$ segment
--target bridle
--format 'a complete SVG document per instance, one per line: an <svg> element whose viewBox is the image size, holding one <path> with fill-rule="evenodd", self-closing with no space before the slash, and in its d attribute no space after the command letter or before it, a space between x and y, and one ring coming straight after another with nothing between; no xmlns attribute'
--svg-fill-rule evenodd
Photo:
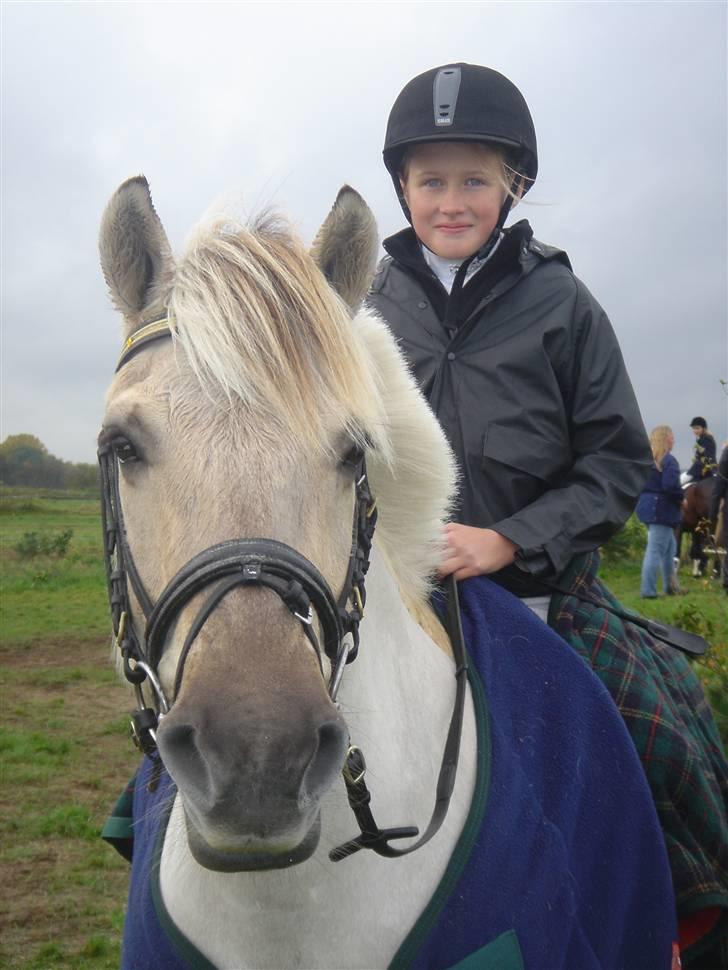
<svg viewBox="0 0 728 970"><path fill-rule="evenodd" d="M144 586L128 543L119 489L119 460L113 439L99 447L105 559L115 647L121 652L124 675L136 688L138 708L133 716L132 729L135 742L147 755L156 752L156 729L159 721L172 707L162 688L158 672L167 634L180 612L193 597L215 583L214 590L199 611L187 634L176 669L173 701L179 691L187 657L206 620L228 592L239 586L261 585L274 591L301 625L316 654L323 675L323 652L332 664L328 690L334 701L345 665L357 657L360 625L366 600L365 580L377 514L376 504L369 488L363 452L354 465L356 495L351 547L346 577L338 601L320 571L304 556L284 543L269 539L235 539L214 545L196 555L175 574L154 603ZM168 317L142 327L125 342L116 372L148 342L173 335ZM130 618L129 584L146 619L146 628L140 643ZM154 707L146 705L141 686L147 680L154 694ZM314 628L314 613L322 630L323 651Z"/></svg>
<svg viewBox="0 0 728 970"><path fill-rule="evenodd" d="M134 687L137 703L130 726L135 744L149 757L158 755L156 733L160 720L169 712L181 686L186 660L196 639L210 615L230 591L241 586L262 586L275 592L301 626L315 653L323 676L323 653L332 665L327 692L335 703L345 666L356 658L359 647L359 628L366 601L365 579L377 517L376 503L369 488L364 452L353 464L356 492L348 570L338 600L322 574L308 559L287 544L267 538L239 538L215 544L196 555L175 574L154 603L145 588L129 547L120 496L118 443L113 438L99 447L104 555L115 649L120 652L124 676ZM361 749L351 744L342 770L349 800L362 834L329 854L335 862L365 847L390 857L409 853L429 841L443 822L454 784L462 725L467 666L460 627L456 587L452 582L448 620L456 658L456 699L438 784L435 811L422 839L403 850L390 847L389 839L417 836L418 828L378 829L369 809L370 795L364 782L366 767ZM197 595L212 585L212 591L199 610L188 631L177 664L172 698L166 697L158 672L167 634L182 609ZM125 342L115 372L151 342L173 337L173 322L166 316L140 327ZM147 622L140 639L131 620L130 586ZM317 616L323 641L320 645L313 620ZM148 702L142 685L146 683L152 691Z"/></svg>

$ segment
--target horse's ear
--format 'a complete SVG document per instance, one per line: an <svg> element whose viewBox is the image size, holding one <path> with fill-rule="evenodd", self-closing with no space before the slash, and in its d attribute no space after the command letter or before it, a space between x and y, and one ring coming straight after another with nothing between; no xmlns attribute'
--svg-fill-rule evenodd
<svg viewBox="0 0 728 970"><path fill-rule="evenodd" d="M138 176L125 181L116 191L107 205L102 220L99 238L101 266L114 304L124 316L128 327L133 328L142 320L163 312L172 281L174 264L166 234L154 209L146 178Z"/></svg>
<svg viewBox="0 0 728 970"><path fill-rule="evenodd" d="M348 185L344 185L338 193L334 205L320 229L311 247L311 255L331 285L347 304L353 315L357 312L369 289L376 267L378 239L376 223L372 212L359 194Z"/></svg>

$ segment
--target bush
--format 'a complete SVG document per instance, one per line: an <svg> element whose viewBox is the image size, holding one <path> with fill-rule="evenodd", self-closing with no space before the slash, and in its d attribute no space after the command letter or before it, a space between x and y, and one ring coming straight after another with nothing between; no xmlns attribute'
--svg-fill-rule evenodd
<svg viewBox="0 0 728 970"><path fill-rule="evenodd" d="M0 497L0 515L10 515L31 513L36 514L44 511L40 503L32 499L20 499Z"/></svg>
<svg viewBox="0 0 728 970"><path fill-rule="evenodd" d="M681 603L673 615L672 621L675 625L686 631L700 635L711 643L715 635L715 627L711 619L705 616L702 610L692 602Z"/></svg>
<svg viewBox="0 0 728 970"><path fill-rule="evenodd" d="M612 537L601 550L602 554L606 560L616 563L623 560L641 561L647 543L647 528L639 521L636 516L632 515L621 530Z"/></svg>
<svg viewBox="0 0 728 970"><path fill-rule="evenodd" d="M69 529L56 534L31 532L24 533L21 539L12 547L22 558L33 558L39 555L54 556L58 558L65 557L74 531Z"/></svg>

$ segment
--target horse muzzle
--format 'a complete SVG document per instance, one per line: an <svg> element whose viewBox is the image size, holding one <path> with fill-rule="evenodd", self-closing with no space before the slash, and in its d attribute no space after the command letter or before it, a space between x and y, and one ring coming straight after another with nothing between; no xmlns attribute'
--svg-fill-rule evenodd
<svg viewBox="0 0 728 970"><path fill-rule="evenodd" d="M348 731L341 715L327 697L314 706L288 696L277 703L278 717L271 717L271 705L256 697L234 703L230 697L221 699L213 706L203 704L199 698L186 702L180 698L160 724L157 735L160 754L181 795L185 813L190 851L201 865L221 872L288 867L308 859L319 843L319 801L340 775L348 745Z"/></svg>

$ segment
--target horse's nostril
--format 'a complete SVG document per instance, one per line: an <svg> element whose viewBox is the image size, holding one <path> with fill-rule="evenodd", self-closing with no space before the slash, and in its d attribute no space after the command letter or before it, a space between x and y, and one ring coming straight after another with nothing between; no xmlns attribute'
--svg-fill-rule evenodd
<svg viewBox="0 0 728 970"><path fill-rule="evenodd" d="M347 745L348 735L342 722L338 720L331 720L320 725L317 731L317 746L305 772L301 787L301 798L306 800L319 798L331 784L342 767Z"/></svg>
<svg viewBox="0 0 728 970"><path fill-rule="evenodd" d="M195 728L187 724L166 724L163 735L165 748L176 753L188 753L196 747L195 738L196 732Z"/></svg>
<svg viewBox="0 0 728 970"><path fill-rule="evenodd" d="M157 736L160 753L167 769L178 784L183 777L187 785L205 793L205 798L210 796L209 774L203 753L200 749L198 730L189 723L173 723L171 714L163 720Z"/></svg>
<svg viewBox="0 0 728 970"><path fill-rule="evenodd" d="M342 724L338 720L322 724L318 730L319 738L319 753L325 754L333 758L337 763L340 768L343 761L343 757L346 745L346 732Z"/></svg>

